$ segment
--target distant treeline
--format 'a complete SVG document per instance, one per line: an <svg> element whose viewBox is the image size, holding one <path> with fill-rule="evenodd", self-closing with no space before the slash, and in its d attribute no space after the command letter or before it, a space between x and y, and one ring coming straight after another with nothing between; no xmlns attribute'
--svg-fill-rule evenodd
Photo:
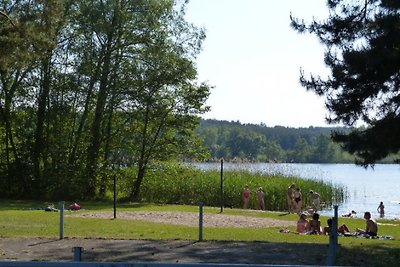
<svg viewBox="0 0 400 267"><path fill-rule="evenodd" d="M228 161L274 162L322 163L354 163L354 157L342 150L339 144L333 142L330 137L332 131L350 131L350 128L340 127L321 127L293 128L280 126L268 127L262 124L258 125L254 124L244 124L232 121L206 120L202 120L197 132L202 139L205 147L209 148L210 155L209 160L218 160L222 158Z"/></svg>

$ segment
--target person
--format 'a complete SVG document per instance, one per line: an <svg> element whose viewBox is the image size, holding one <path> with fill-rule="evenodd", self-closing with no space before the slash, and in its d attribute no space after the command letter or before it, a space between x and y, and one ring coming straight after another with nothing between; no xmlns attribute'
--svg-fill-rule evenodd
<svg viewBox="0 0 400 267"><path fill-rule="evenodd" d="M318 210L320 205L320 195L319 193L312 190L310 190L311 199L312 205L312 209L315 214Z"/></svg>
<svg viewBox="0 0 400 267"><path fill-rule="evenodd" d="M383 202L380 202L380 204L377 209L378 213L379 213L381 218L385 217L384 216L384 212L385 214L384 210L384 206Z"/></svg>
<svg viewBox="0 0 400 267"><path fill-rule="evenodd" d="M265 194L262 187L259 187L257 191L257 198L258 204L258 208L262 210L265 210L265 204L264 197L265 199Z"/></svg>
<svg viewBox="0 0 400 267"><path fill-rule="evenodd" d="M298 221L297 222L297 227L296 231L299 233L304 234L308 232L309 230L309 223L307 219L307 215L305 213L301 213Z"/></svg>
<svg viewBox="0 0 400 267"><path fill-rule="evenodd" d="M296 188L296 190L295 190L293 195L294 199L294 202L295 212L298 213L301 211L302 205L302 194L300 188Z"/></svg>
<svg viewBox="0 0 400 267"><path fill-rule="evenodd" d="M312 220L309 221L309 227L308 232L311 234L322 234L321 221L320 223L319 217L320 217L318 213L314 213L312 216Z"/></svg>
<svg viewBox="0 0 400 267"><path fill-rule="evenodd" d="M74 211L80 210L81 208L81 206L75 202L71 204L68 209Z"/></svg>
<svg viewBox="0 0 400 267"><path fill-rule="evenodd" d="M323 231L323 235L330 235L332 234L333 218L329 218L327 221L327 225L329 226L324 227ZM348 232L350 232L348 226L347 228L346 224L342 224L338 229L337 232L342 235Z"/></svg>
<svg viewBox="0 0 400 267"><path fill-rule="evenodd" d="M353 210L351 212L347 214L343 214L342 217L351 217L356 216L357 212Z"/></svg>
<svg viewBox="0 0 400 267"><path fill-rule="evenodd" d="M291 213L293 212L294 202L294 191L296 187L297 186L293 183L288 187L287 192L287 196L288 208L288 212Z"/></svg>
<svg viewBox="0 0 400 267"><path fill-rule="evenodd" d="M56 209L53 203L50 203L45 209L45 211L51 211L58 212L58 211L57 207Z"/></svg>
<svg viewBox="0 0 400 267"><path fill-rule="evenodd" d="M364 218L366 221L366 226L365 230L357 228L356 231L359 234L364 234L372 237L377 236L378 230L378 226L376 222L376 221L371 218L371 213L369 212L365 212L364 214Z"/></svg>
<svg viewBox="0 0 400 267"><path fill-rule="evenodd" d="M244 202L243 207L244 209L248 209L249 207L250 200L250 196L251 192L248 185L246 184L243 190L243 195L242 193L243 199L243 204Z"/></svg>

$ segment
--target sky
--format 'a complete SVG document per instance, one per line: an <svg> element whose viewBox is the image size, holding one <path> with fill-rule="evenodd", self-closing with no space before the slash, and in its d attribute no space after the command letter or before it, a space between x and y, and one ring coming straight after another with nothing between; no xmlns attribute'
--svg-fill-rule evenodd
<svg viewBox="0 0 400 267"><path fill-rule="evenodd" d="M203 48L197 59L198 77L200 82L205 81L214 87L206 104L211 106L211 111L203 115L202 118L232 121L239 121L243 123L264 124L269 127L278 126L292 127L329 126L324 119L328 114L324 105L325 99L307 90L299 84L300 68L304 70L306 74L328 75L329 71L325 66L323 61L324 47L314 35L297 33L290 26L290 14L309 23L313 18L319 20L327 18L329 12L323 0L190 0L187 9L186 19L196 25L205 29L207 36L203 44Z"/></svg>

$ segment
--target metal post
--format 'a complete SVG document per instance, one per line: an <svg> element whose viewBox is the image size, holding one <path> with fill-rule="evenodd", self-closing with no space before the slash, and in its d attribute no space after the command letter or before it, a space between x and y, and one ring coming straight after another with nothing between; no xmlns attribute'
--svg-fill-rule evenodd
<svg viewBox="0 0 400 267"><path fill-rule="evenodd" d="M333 224L334 236L333 234L334 239L333 239L335 251L335 256L336 254L336 250L338 243L338 232L337 234L338 226L338 205L334 205L334 215Z"/></svg>
<svg viewBox="0 0 400 267"><path fill-rule="evenodd" d="M73 247L74 259L74 261L80 262L81 260L81 255L83 251L83 248L81 247Z"/></svg>
<svg viewBox="0 0 400 267"><path fill-rule="evenodd" d="M202 202L200 202L199 207L199 241L203 241L203 215L204 203Z"/></svg>
<svg viewBox="0 0 400 267"><path fill-rule="evenodd" d="M116 196L117 187L116 180L116 176L114 173L114 187L113 185L114 192L113 196L114 200L114 218L115 220L117 216L116 213L116 201L117 203Z"/></svg>
<svg viewBox="0 0 400 267"><path fill-rule="evenodd" d="M327 266L331 266L335 265L337 251L338 243L338 205L334 205L334 216L333 218L331 235L329 238L329 244L327 262Z"/></svg>
<svg viewBox="0 0 400 267"><path fill-rule="evenodd" d="M65 202L63 201L61 201L60 206L60 239L61 241L64 237L64 206Z"/></svg>
<svg viewBox="0 0 400 267"><path fill-rule="evenodd" d="M224 202L224 189L223 172L223 165L224 161L225 160L221 159L221 168L220 175L221 179L220 192L221 209L221 213L223 212Z"/></svg>

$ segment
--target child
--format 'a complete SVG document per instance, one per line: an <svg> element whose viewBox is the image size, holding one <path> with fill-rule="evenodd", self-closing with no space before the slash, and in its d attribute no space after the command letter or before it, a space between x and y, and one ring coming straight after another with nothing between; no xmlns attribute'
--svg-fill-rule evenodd
<svg viewBox="0 0 400 267"><path fill-rule="evenodd" d="M250 190L247 184L246 184L243 190L243 195L242 193L243 199L243 203L244 201L243 207L244 209L248 209L249 208L250 196L251 191Z"/></svg>
<svg viewBox="0 0 400 267"><path fill-rule="evenodd" d="M323 228L323 235L331 235L332 233L333 218L329 218L327 221L328 226ZM338 234L344 235L345 233L350 232L348 228L345 224L343 224L337 229Z"/></svg>
<svg viewBox="0 0 400 267"><path fill-rule="evenodd" d="M321 222L319 220L319 215L318 213L314 213L312 218L313 218L309 223L309 229L308 229L310 234L322 234Z"/></svg>

